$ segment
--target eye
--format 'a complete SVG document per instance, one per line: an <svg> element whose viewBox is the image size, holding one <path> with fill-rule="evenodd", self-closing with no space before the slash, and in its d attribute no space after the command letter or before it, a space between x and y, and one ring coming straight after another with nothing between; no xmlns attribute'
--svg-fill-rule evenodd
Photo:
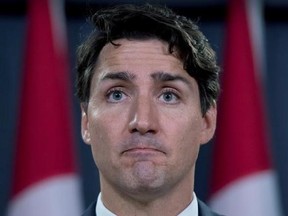
<svg viewBox="0 0 288 216"><path fill-rule="evenodd" d="M175 90L169 89L165 89L160 96L160 100L166 103L174 104L178 102L179 101L179 97L176 91L175 93Z"/></svg>
<svg viewBox="0 0 288 216"><path fill-rule="evenodd" d="M116 103L119 102L123 101L128 96L122 91L117 89L113 89L109 91L108 92L106 96L108 102Z"/></svg>

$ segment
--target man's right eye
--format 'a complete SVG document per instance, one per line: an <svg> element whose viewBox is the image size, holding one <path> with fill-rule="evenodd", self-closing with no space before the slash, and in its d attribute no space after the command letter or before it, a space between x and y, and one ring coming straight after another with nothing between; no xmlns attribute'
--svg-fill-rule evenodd
<svg viewBox="0 0 288 216"><path fill-rule="evenodd" d="M115 89L113 89L109 91L106 96L107 97L107 101L109 102L116 103L124 100L127 96L123 91Z"/></svg>

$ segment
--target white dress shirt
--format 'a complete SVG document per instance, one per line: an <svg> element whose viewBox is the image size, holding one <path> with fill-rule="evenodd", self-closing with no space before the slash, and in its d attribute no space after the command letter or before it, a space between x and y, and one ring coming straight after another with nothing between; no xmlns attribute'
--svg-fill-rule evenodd
<svg viewBox="0 0 288 216"><path fill-rule="evenodd" d="M193 199L191 203L179 214L177 215L180 216L198 216L198 203L197 198L195 193L193 191ZM95 211L97 216L117 216L104 206L104 205L101 198L101 191L98 196L98 198Z"/></svg>

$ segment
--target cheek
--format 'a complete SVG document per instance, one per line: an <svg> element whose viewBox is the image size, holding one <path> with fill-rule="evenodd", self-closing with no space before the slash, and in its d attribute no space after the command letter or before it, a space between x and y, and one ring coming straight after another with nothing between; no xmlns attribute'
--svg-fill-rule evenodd
<svg viewBox="0 0 288 216"><path fill-rule="evenodd" d="M198 141L192 136L187 136L187 134L184 134L182 138L182 140L180 140L177 146L174 147L177 149L174 149L175 151L174 159L176 167L176 169L179 169L181 166L181 169L188 173L189 172L195 167L196 161L198 156L200 145Z"/></svg>
<svg viewBox="0 0 288 216"><path fill-rule="evenodd" d="M106 158L107 158L108 149L107 148L104 144L106 138L102 135L104 134L101 129L100 127L93 127L95 126L91 127L91 145L93 157L97 166L99 166L99 161L101 161Z"/></svg>
<svg viewBox="0 0 288 216"><path fill-rule="evenodd" d="M186 111L187 112L182 112L178 115L171 118L171 114L168 118L168 116L164 117L162 123L163 121L162 127L163 127L167 128L163 131L167 131L166 132L174 135L174 138L179 139L178 141L181 143L195 143L200 142L202 123L202 118L197 115L192 115L194 114L186 115L190 113ZM168 137L168 134L165 135Z"/></svg>
<svg viewBox="0 0 288 216"><path fill-rule="evenodd" d="M95 161L97 166L98 166L101 161L101 164L103 160L107 160L109 157L111 146L111 140L109 132L110 131L106 120L101 118L96 118L99 116L95 115L90 116L94 118L90 118L89 131L91 139L91 145L93 157Z"/></svg>
<svg viewBox="0 0 288 216"><path fill-rule="evenodd" d="M106 164L110 163L118 158L117 154L119 151L119 142L122 138L121 135L123 128L122 121L120 120L121 116L120 115L116 116L110 110L106 109L105 111L99 112L91 113L90 118L89 130L91 139L91 146L94 159L98 167L102 164Z"/></svg>
<svg viewBox="0 0 288 216"><path fill-rule="evenodd" d="M184 119L183 117L178 119L178 121L175 120L173 124L170 124L170 132L174 135L170 137L171 146L170 146L177 155L178 158L183 158L180 160L189 160L193 159L193 162L197 157L201 140L201 127L200 125L201 123L198 118L194 118L190 116L190 120L188 117Z"/></svg>

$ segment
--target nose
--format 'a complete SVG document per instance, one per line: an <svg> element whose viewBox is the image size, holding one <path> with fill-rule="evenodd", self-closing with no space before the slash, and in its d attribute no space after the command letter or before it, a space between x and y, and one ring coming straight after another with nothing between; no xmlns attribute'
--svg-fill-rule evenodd
<svg viewBox="0 0 288 216"><path fill-rule="evenodd" d="M131 117L129 123L129 131L132 133L137 132L143 135L149 133L155 134L158 130L158 119L157 108L152 99L151 98L142 96L144 97L139 97L135 102L133 107L131 111Z"/></svg>

